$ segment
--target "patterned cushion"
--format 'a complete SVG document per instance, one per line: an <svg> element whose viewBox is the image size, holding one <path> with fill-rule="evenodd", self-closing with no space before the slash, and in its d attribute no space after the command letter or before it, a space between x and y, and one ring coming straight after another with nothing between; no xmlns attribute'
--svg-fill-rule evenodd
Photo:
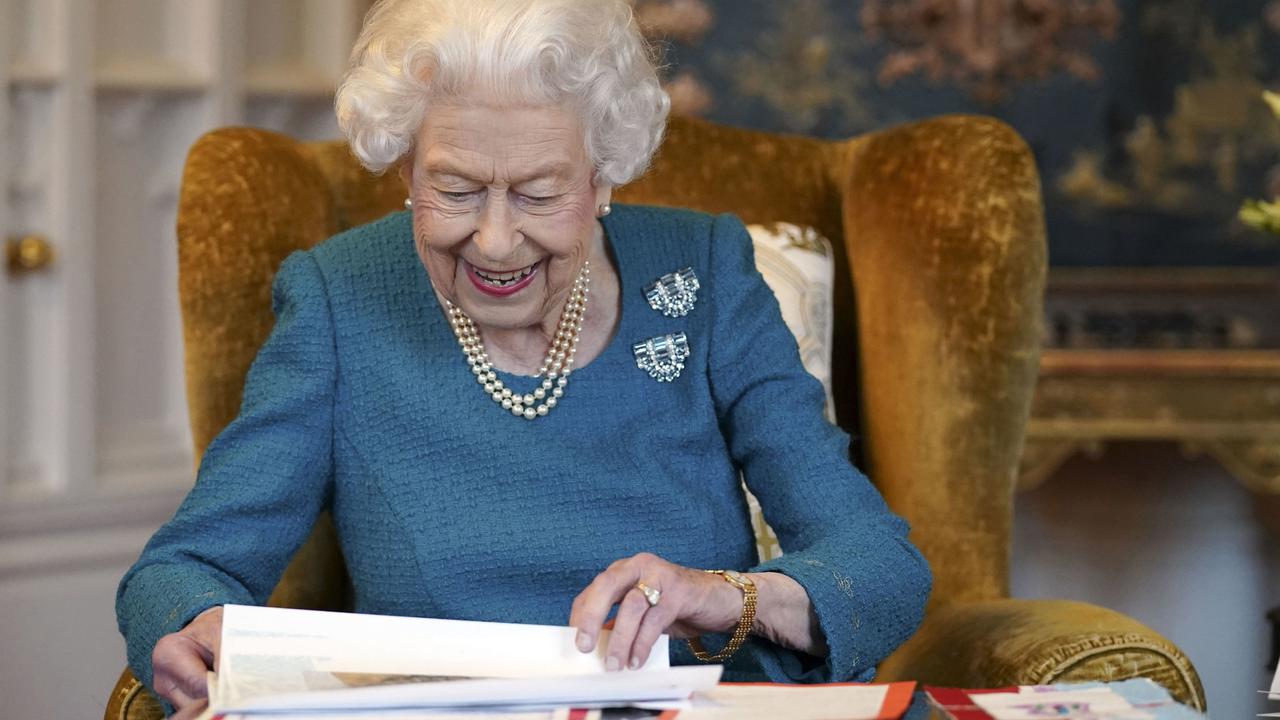
<svg viewBox="0 0 1280 720"><path fill-rule="evenodd" d="M834 419L830 380L834 265L830 242L811 228L778 222L770 225L751 225L747 228L753 240L757 267L779 302L784 321L795 336L804 368L823 384L827 395L826 412L829 419ZM782 555L776 536L765 521L758 500L748 491L747 497L761 561Z"/></svg>

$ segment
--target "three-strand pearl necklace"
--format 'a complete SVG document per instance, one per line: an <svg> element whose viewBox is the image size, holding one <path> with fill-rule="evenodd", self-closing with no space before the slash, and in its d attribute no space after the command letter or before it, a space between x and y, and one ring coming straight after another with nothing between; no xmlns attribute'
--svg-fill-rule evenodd
<svg viewBox="0 0 1280 720"><path fill-rule="evenodd" d="M505 410L529 420L545 416L555 407L564 394L575 359L577 346L589 297L589 260L583 266L571 290L563 311L552 343L536 377L544 377L540 385L532 393L516 394L497 377L479 334L469 316L451 302L446 300L451 325L473 374L485 393Z"/></svg>

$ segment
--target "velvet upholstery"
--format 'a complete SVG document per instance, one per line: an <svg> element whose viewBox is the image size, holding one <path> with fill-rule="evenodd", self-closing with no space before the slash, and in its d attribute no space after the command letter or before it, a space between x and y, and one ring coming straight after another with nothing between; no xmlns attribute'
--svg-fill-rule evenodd
<svg viewBox="0 0 1280 720"><path fill-rule="evenodd" d="M1176 647L1148 628L1117 613L1077 602L1007 600L1014 479L1037 370L1046 249L1039 181L1031 153L1017 133L997 120L973 116L946 116L836 142L758 133L676 117L651 172L615 193L619 201L686 206L710 212L734 212L746 223L788 222L815 227L834 243L836 259L833 388L838 421L855 436L855 453L894 509L913 524L912 539L930 561L936 582L925 624L916 637L882 665L880 677L969 687L1142 676L1154 679L1192 707L1204 708L1204 692L1192 664ZM197 456L237 412L244 375L271 326L270 287L275 269L288 253L401 207L405 193L398 176L368 176L341 143L303 143L259 129L223 129L199 139L187 160L178 218L180 288L192 433ZM273 604L329 609L346 607L349 593L331 524L323 521L272 595ZM107 718L155 717L156 708L126 670L107 710Z"/></svg>

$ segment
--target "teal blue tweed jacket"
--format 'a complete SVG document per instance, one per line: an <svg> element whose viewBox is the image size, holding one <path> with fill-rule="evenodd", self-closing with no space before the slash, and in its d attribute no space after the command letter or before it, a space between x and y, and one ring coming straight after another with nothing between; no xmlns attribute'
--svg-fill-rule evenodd
<svg viewBox="0 0 1280 720"><path fill-rule="evenodd" d="M277 323L248 374L240 414L207 448L193 489L173 518L157 532L119 586L116 612L134 671L149 686L154 643L214 604L262 604L322 510L333 513L360 612L564 625L574 596L611 562L646 550L684 566L782 572L797 580L809 594L830 649L827 658L810 658L754 638L726 669L728 678L791 681L869 680L876 665L918 627L931 585L929 568L872 484L848 462L848 436L823 418L823 389L805 370L773 295L755 268L750 237L736 217L620 205L602 222L622 281L622 312L615 338L597 359L574 371L570 389L552 414L529 422L501 410L476 385L414 249L409 213L397 213L290 256L278 271L273 294ZM631 344L676 331L686 332L691 354L676 381L660 384L635 365ZM692 266L702 286L695 308L685 317L669 318L647 306L642 287L665 273ZM739 473L759 499L786 555L759 563ZM518 392L532 392L536 379L502 373L503 382ZM695 662L684 643L672 643L674 663Z"/></svg>

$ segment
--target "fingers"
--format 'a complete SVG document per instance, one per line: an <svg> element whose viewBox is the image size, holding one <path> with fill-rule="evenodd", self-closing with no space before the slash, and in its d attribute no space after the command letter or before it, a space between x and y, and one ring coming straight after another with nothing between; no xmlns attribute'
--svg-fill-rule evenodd
<svg viewBox="0 0 1280 720"><path fill-rule="evenodd" d="M658 605L648 609L643 616L630 647L630 659L627 667L634 669L640 669L648 659L654 645L660 635L668 631L676 619L676 603L668 601L668 597L664 596ZM673 601L677 598L670 598Z"/></svg>
<svg viewBox="0 0 1280 720"><path fill-rule="evenodd" d="M173 686L169 686L167 692L161 689L162 685L162 681L157 678L155 682L156 692L162 699L170 703L175 709L180 710L187 707L198 701L189 696L185 693Z"/></svg>
<svg viewBox="0 0 1280 720"><path fill-rule="evenodd" d="M606 670L616 671L624 667L637 668L631 666L633 643L642 620L650 609L643 593L634 587L624 595L615 619L614 628L610 636L606 653Z"/></svg>
<svg viewBox="0 0 1280 720"><path fill-rule="evenodd" d="M605 669L638 668L646 662L659 635L665 632L684 614L696 612L697 608L688 605L697 594L688 591L689 575L701 576L647 553L642 553L631 558L616 562L594 579L574 601L570 624L578 629L578 648L585 653L595 649L601 628L611 608L616 604L618 609L605 653ZM640 581L663 593L657 606L650 607L644 593L636 587Z"/></svg>
<svg viewBox="0 0 1280 720"><path fill-rule="evenodd" d="M201 699L192 702L184 706L177 712L171 716L171 720L193 720L208 708L208 703L207 699Z"/></svg>
<svg viewBox="0 0 1280 720"><path fill-rule="evenodd" d="M624 595L639 581L641 571L650 557L643 554L614 563L596 577L574 600L569 624L578 629L577 646L581 652L590 652L594 649L605 620L611 608L622 600Z"/></svg>
<svg viewBox="0 0 1280 720"><path fill-rule="evenodd" d="M183 708L207 697L207 672L216 665L220 642L222 612L221 608L213 608L198 616L179 632L164 636L157 643L152 655L153 675L153 684L157 693L177 708Z"/></svg>
<svg viewBox="0 0 1280 720"><path fill-rule="evenodd" d="M156 692L177 708L182 708L197 700L207 696L207 667L202 654L194 642L178 634L164 636L158 643L153 653L153 682Z"/></svg>

